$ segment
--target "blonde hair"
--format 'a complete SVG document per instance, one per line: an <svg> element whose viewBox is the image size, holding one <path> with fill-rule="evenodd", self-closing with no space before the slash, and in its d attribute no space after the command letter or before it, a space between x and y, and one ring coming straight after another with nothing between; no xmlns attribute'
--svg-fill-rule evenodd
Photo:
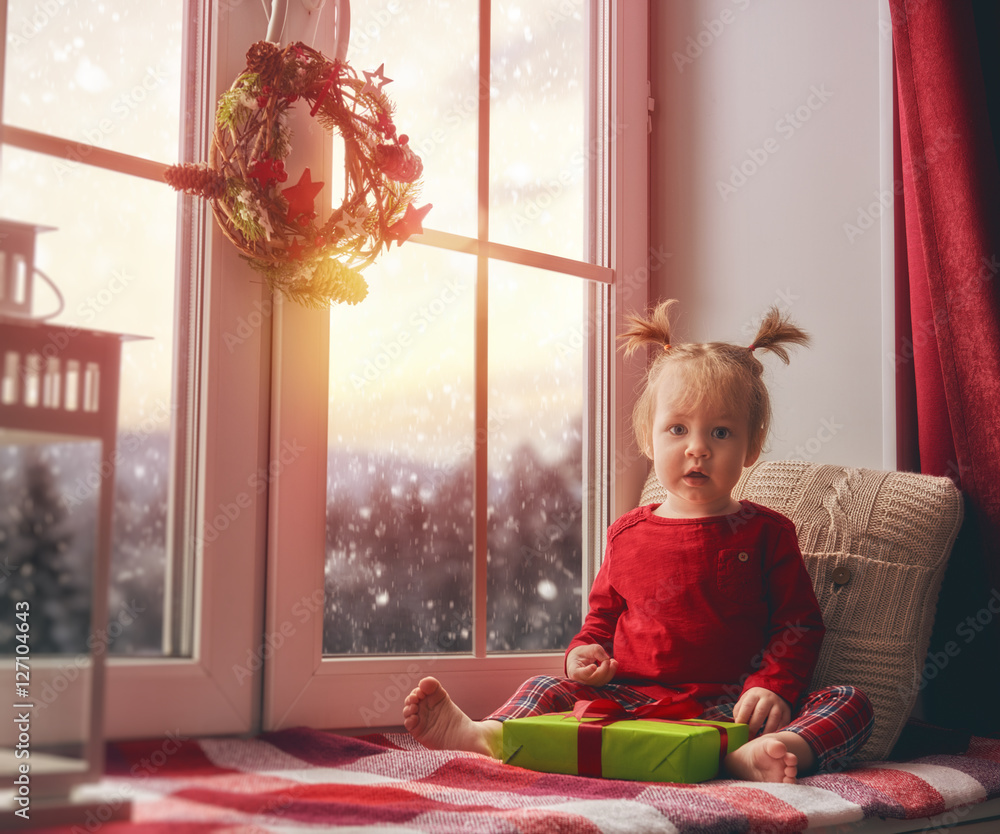
<svg viewBox="0 0 1000 834"><path fill-rule="evenodd" d="M630 329L620 335L626 358L645 345L652 345L657 349L647 371L645 386L633 410L633 427L639 446L647 456L652 457L652 426L655 410L655 391L664 373L669 370L684 372L687 391L683 405L696 406L708 402L733 415L747 414L749 439L748 454L755 458L762 450L771 425L770 397L762 377L764 366L754 354L757 349L771 351L787 365L790 357L785 346L790 344L807 345L809 335L791 322L776 306L768 310L751 345L745 347L723 342L673 344L670 310L677 302L674 298L658 304L647 317L629 316Z"/></svg>

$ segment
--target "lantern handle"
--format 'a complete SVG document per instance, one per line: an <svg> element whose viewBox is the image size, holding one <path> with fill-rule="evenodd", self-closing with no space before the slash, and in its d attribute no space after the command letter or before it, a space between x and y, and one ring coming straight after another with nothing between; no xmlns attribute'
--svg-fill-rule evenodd
<svg viewBox="0 0 1000 834"><path fill-rule="evenodd" d="M33 319L39 321L48 321L60 315L65 308L65 300L63 295L56 283L46 274L35 265L34 272L44 280L50 287L55 294L58 300L58 307L54 312L41 316L33 316Z"/></svg>

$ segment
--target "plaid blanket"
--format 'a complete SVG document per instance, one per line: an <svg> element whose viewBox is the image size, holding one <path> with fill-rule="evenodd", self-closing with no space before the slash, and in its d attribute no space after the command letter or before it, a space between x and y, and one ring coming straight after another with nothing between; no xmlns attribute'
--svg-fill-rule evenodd
<svg viewBox="0 0 1000 834"><path fill-rule="evenodd" d="M698 785L652 784L535 773L474 754L427 751L404 734L346 737L313 729L297 728L246 739L167 739L109 744L107 777L100 786L104 803L83 826L48 831L101 830L102 834L121 832L174 833L315 831L352 828L386 832L695 832L796 832L819 826L845 827L871 817L917 819L957 808L956 819L968 812L961 808L1000 795L1000 740L973 738L965 755L929 755L907 763L878 762L845 771L802 778L797 785L751 783L721 779ZM125 799L133 801L132 822L104 822Z"/></svg>

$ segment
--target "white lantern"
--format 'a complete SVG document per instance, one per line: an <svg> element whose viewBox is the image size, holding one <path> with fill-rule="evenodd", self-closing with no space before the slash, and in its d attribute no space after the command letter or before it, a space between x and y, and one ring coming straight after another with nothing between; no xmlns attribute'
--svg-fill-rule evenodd
<svg viewBox="0 0 1000 834"><path fill-rule="evenodd" d="M20 250L4 255L6 304L0 304L0 696L10 705L11 717L0 723L0 827L19 822L33 826L82 821L87 813L119 818L128 811L128 803L79 802L80 786L99 781L104 769L103 717L109 571L114 487L121 335L48 324L30 318L30 289L25 309L23 293L9 291L24 286L19 262L24 256L20 238L0 234L0 248L14 240Z"/></svg>

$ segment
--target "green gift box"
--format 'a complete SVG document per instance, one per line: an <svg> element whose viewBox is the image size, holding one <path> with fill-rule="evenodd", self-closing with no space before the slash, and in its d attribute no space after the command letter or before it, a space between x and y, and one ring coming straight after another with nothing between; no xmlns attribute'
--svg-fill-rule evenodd
<svg viewBox="0 0 1000 834"><path fill-rule="evenodd" d="M506 763L542 772L592 776L639 781L693 783L709 780L717 776L724 756L748 741L748 725L712 721L621 719L611 717L579 718L570 711L508 720L503 723L503 759Z"/></svg>

